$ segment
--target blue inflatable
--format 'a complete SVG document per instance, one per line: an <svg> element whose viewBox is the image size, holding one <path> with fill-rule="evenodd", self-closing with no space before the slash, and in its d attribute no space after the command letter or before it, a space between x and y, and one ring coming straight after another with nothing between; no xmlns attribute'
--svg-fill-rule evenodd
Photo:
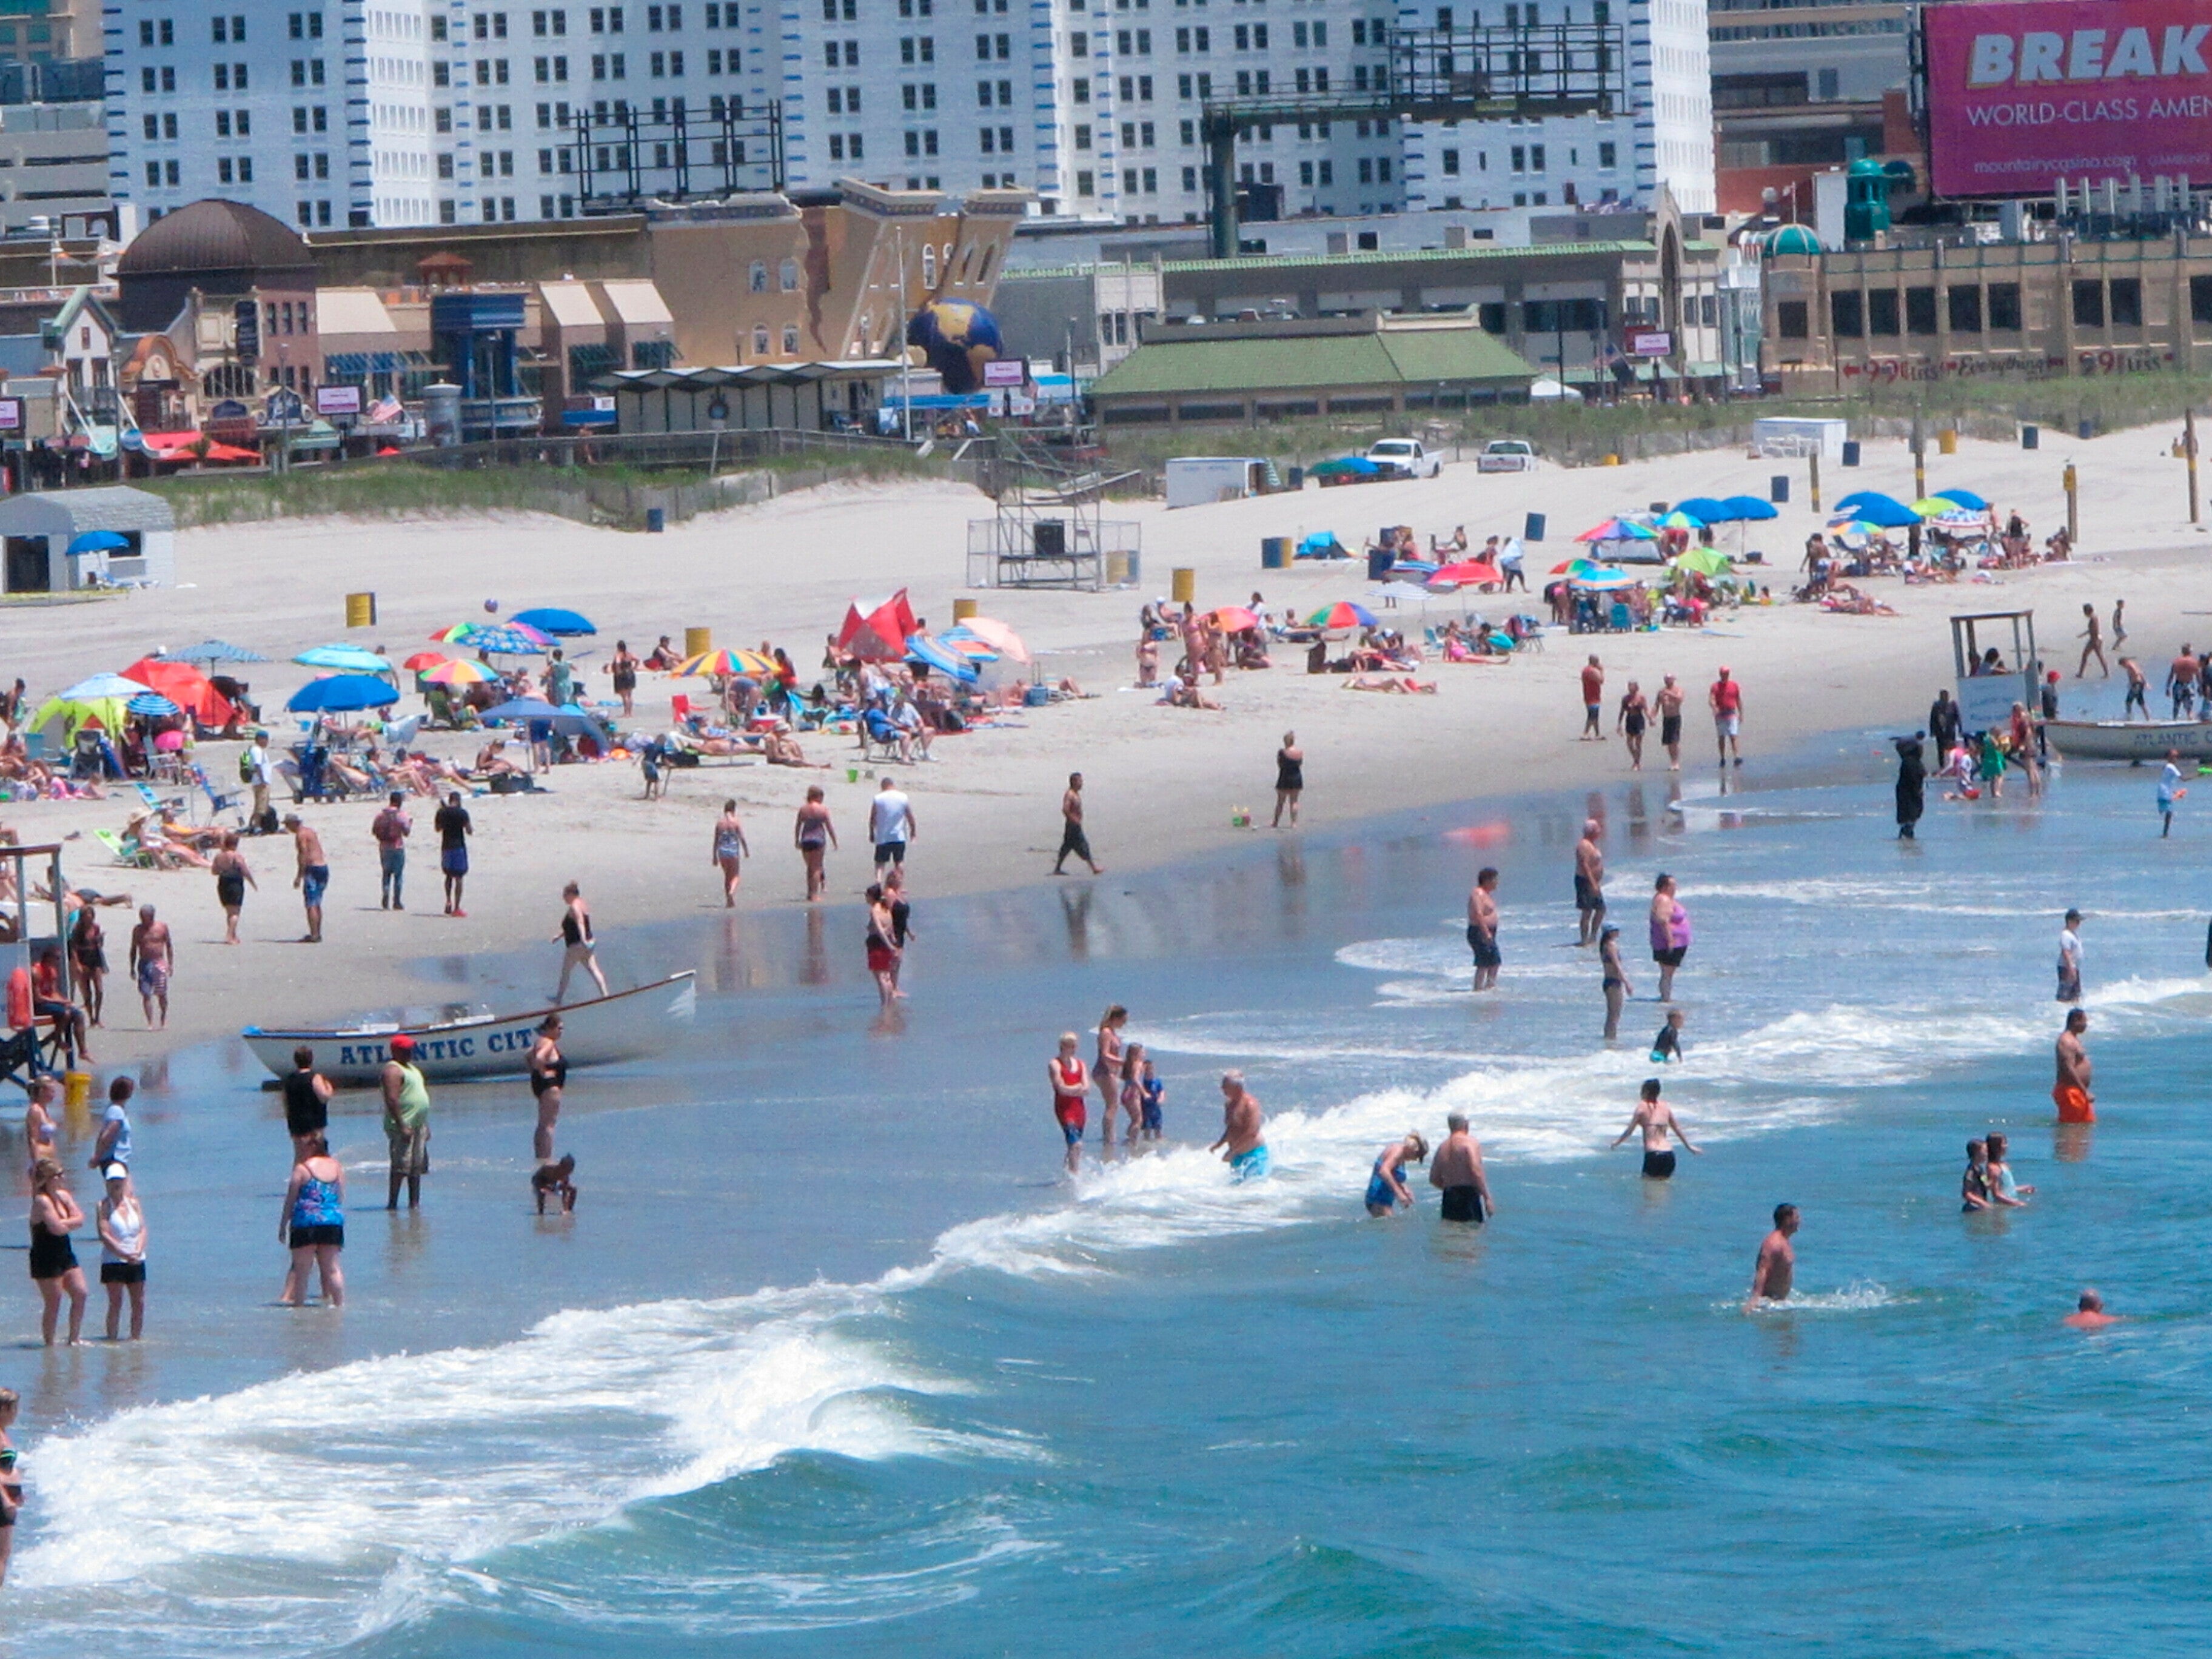
<svg viewBox="0 0 2212 1659"><path fill-rule="evenodd" d="M907 344L921 348L928 366L940 373L947 394L965 395L980 389L983 364L1001 356L1003 342L999 325L990 312L971 302L956 299L937 299L924 304L910 319L906 331Z"/></svg>

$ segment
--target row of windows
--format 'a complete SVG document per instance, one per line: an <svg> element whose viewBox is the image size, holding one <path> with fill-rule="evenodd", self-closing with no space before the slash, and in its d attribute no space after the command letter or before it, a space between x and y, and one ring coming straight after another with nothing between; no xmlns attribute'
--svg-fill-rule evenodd
<svg viewBox="0 0 2212 1659"><path fill-rule="evenodd" d="M1547 171L1547 154L1545 144L1510 146L1508 155L1510 173L1541 174ZM1461 176L1462 151L1449 147L1440 149L1440 172L1445 177ZM1602 171L1613 171L1618 166L1618 147L1614 142L1602 142L1597 146L1598 167ZM1488 165L1487 151L1478 151L1475 155L1476 171L1487 171ZM1570 149L1570 166L1580 166L1578 148Z"/></svg>
<svg viewBox="0 0 2212 1659"><path fill-rule="evenodd" d="M1830 294L1832 331L1838 337L1894 337L1903 333L1931 337L1938 332L1938 292L1935 287L1909 287L1900 295L1898 289L1839 290ZM2022 325L2020 284L2013 283L1950 286L1943 296L1951 331L1959 332L2018 331ZM2142 319L2142 289L2139 279L2122 278L2107 284L2092 280L2073 283L2073 310L2077 325L2104 326L2108 315L2114 325L2140 325Z"/></svg>

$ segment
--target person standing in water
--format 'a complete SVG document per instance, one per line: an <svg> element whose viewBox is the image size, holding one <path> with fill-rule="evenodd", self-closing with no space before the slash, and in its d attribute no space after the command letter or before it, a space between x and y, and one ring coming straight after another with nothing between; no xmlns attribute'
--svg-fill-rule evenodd
<svg viewBox="0 0 2212 1659"><path fill-rule="evenodd" d="M1265 1177L1270 1170L1269 1150L1263 1138L1263 1115L1260 1100L1246 1088L1242 1071L1232 1070L1224 1074L1220 1084L1224 1102L1223 1134L1207 1150L1220 1152L1238 1183Z"/></svg>
<svg viewBox="0 0 2212 1659"><path fill-rule="evenodd" d="M416 1044L411 1036L403 1032L390 1041L391 1059L381 1068L380 1083L384 1125L390 1154L388 1211L397 1211L403 1181L408 1188L410 1210L419 1207L422 1179L428 1167L428 1153L429 1101L425 1078L415 1059Z"/></svg>
<svg viewBox="0 0 2212 1659"><path fill-rule="evenodd" d="M1285 732L1277 757L1278 775L1275 786L1276 801L1273 827L1280 828L1285 811L1287 807L1291 828L1297 827L1299 804L1304 785L1303 769L1303 750L1297 746L1295 732Z"/></svg>
<svg viewBox="0 0 2212 1659"><path fill-rule="evenodd" d="M1795 1204L1784 1203L1777 1206L1773 1212L1773 1228L1763 1241L1757 1255L1750 1291L1743 1310L1747 1314L1756 1310L1761 1302L1775 1304L1785 1303L1792 1292L1796 1260L1793 1239L1801 1224L1800 1210Z"/></svg>
<svg viewBox="0 0 2212 1659"><path fill-rule="evenodd" d="M2162 820L2161 838L2169 838L2177 802L2186 795L2187 790L2181 783L2182 774L2179 763L2179 750L2168 749L2157 786L2157 807Z"/></svg>
<svg viewBox="0 0 2212 1659"><path fill-rule="evenodd" d="M1962 1175L1960 1193L1962 1214L1986 1212L1994 1206L1988 1168L1987 1145L1984 1139L1972 1139L1967 1144L1967 1164Z"/></svg>
<svg viewBox="0 0 2212 1659"><path fill-rule="evenodd" d="M1687 912L1676 898L1676 884L1670 874L1662 872L1656 878L1654 896L1649 915L1649 936L1652 957L1659 969L1658 1000L1671 1003L1674 976L1684 961L1692 937Z"/></svg>
<svg viewBox="0 0 2212 1659"><path fill-rule="evenodd" d="M1899 755L1899 768L1895 785L1895 810L1899 839L1917 839L1917 823L1924 812L1925 767L1923 744L1924 733L1916 732L1912 737L1891 739Z"/></svg>
<svg viewBox="0 0 2212 1659"><path fill-rule="evenodd" d="M596 984L601 997L610 994L608 984L597 962L592 921L578 883L570 880L563 888L564 908L557 939L565 946L562 970L553 1000L556 1005L563 1001L572 973L580 965Z"/></svg>
<svg viewBox="0 0 2212 1659"><path fill-rule="evenodd" d="M1987 1136L1988 1167L1992 1198L1998 1206L2007 1207L2025 1207L2025 1197L2034 1194L2035 1187L2017 1184L2007 1159L2008 1143L2003 1133L1993 1132Z"/></svg>
<svg viewBox="0 0 2212 1659"><path fill-rule="evenodd" d="M1494 866L1481 868L1468 896L1467 939L1473 956L1474 971L1472 989L1477 993L1494 988L1503 958L1498 943L1499 912L1494 896L1500 873Z"/></svg>
<svg viewBox="0 0 2212 1659"><path fill-rule="evenodd" d="M1102 1098L1102 1136L1103 1146L1110 1150L1115 1141L1115 1119L1125 1066L1123 1030L1127 1020L1127 1009L1117 1003L1107 1008L1095 1031L1095 1057L1090 1075Z"/></svg>
<svg viewBox="0 0 2212 1659"><path fill-rule="evenodd" d="M1480 1145L1468 1133L1468 1121L1463 1114L1453 1112L1447 1116L1448 1135L1436 1149L1430 1168L1430 1184L1441 1191L1441 1220L1480 1225L1496 1214L1494 1200L1488 1186Z"/></svg>
<svg viewBox="0 0 2212 1659"><path fill-rule="evenodd" d="M1652 1064L1664 1064L1686 1059L1681 1044L1681 1034L1685 1022L1685 1015L1680 1008L1670 1010L1662 1026L1655 1036L1650 1058Z"/></svg>
<svg viewBox="0 0 2212 1659"><path fill-rule="evenodd" d="M1082 1140L1086 1125L1086 1103L1089 1086L1088 1069L1079 1055L1079 1038L1072 1031L1060 1036L1057 1054L1047 1063L1052 1094L1054 1115L1066 1142L1066 1167L1072 1175L1079 1170Z"/></svg>
<svg viewBox="0 0 2212 1659"><path fill-rule="evenodd" d="M20 1397L14 1389L0 1389L0 1583L3 1583L12 1555L12 1542L25 1495L17 1467L20 1456L10 1435L20 1408Z"/></svg>
<svg viewBox="0 0 2212 1659"><path fill-rule="evenodd" d="M1693 1155L1701 1155L1701 1150L1690 1141L1671 1108L1662 1101L1661 1081L1656 1078L1647 1079L1641 1086L1639 1103L1627 1126L1610 1146L1616 1149L1633 1134L1641 1133L1643 1151L1642 1176L1657 1180L1670 1180L1676 1168L1676 1156L1668 1144L1670 1133Z"/></svg>
<svg viewBox="0 0 2212 1659"><path fill-rule="evenodd" d="M1621 957L1619 944L1620 929L1617 925L1605 924L1600 937L1600 954L1603 994L1607 1010L1603 1037L1609 1042L1617 1038L1619 1024L1626 1000L1632 992Z"/></svg>
<svg viewBox="0 0 2212 1659"><path fill-rule="evenodd" d="M836 845L836 832L822 787L810 786L794 822L793 845L801 854L805 872L805 902L818 903L826 890L825 850Z"/></svg>
<svg viewBox="0 0 2212 1659"><path fill-rule="evenodd" d="M335 1091L331 1083L315 1071L313 1049L302 1044L294 1049L295 1070L283 1078L281 1085L288 1132L295 1145L296 1163L300 1146L308 1136L326 1133L329 1102Z"/></svg>
<svg viewBox="0 0 2212 1659"><path fill-rule="evenodd" d="M42 1158L33 1169L30 1223L29 1273L42 1298L41 1334L45 1346L54 1346L61 1299L65 1294L71 1303L66 1341L72 1346L78 1345L88 1291L70 1236L84 1223L84 1214L70 1192L59 1164Z"/></svg>
<svg viewBox="0 0 2212 1659"><path fill-rule="evenodd" d="M1412 1206L1413 1198L1403 1178L1404 1167L1409 1163L1418 1165L1427 1161L1428 1150L1423 1136L1410 1130L1401 1140L1383 1148L1375 1160L1364 1200L1369 1216L1378 1218Z"/></svg>
<svg viewBox="0 0 2212 1659"><path fill-rule="evenodd" d="M280 1211L278 1238L289 1249L290 1260L279 1301L283 1306L304 1306L309 1276L319 1272L324 1305L335 1309L343 1305L343 1281L338 1261L343 1245L344 1176L342 1164L329 1155L326 1139L319 1133L307 1139L290 1176Z"/></svg>
<svg viewBox="0 0 2212 1659"><path fill-rule="evenodd" d="M530 1088L537 1103L537 1121L533 1136L533 1153L540 1168L553 1162L556 1130L562 1103L568 1064L559 1046L562 1030L562 1016L550 1012L539 1026L528 1055Z"/></svg>
<svg viewBox="0 0 2212 1659"><path fill-rule="evenodd" d="M1662 685L1654 698L1661 723L1661 742L1668 755L1670 772L1680 770L1682 712L1686 696L1673 674L1663 676Z"/></svg>
<svg viewBox="0 0 2212 1659"><path fill-rule="evenodd" d="M144 1316L148 1231L143 1209L133 1188L128 1168L120 1163L109 1164L102 1173L106 1193L96 1211L96 1226L102 1247L100 1278L108 1303L104 1334L109 1342L119 1340L122 1305L127 1295L130 1306L130 1340L141 1340Z"/></svg>
<svg viewBox="0 0 2212 1659"><path fill-rule="evenodd" d="M897 986L900 951L893 939L896 929L882 883L872 883L865 891L868 921L864 939L867 969L878 985L881 1006L888 1010L901 994Z"/></svg>
<svg viewBox="0 0 2212 1659"><path fill-rule="evenodd" d="M2056 1000L2069 1004L2081 1001L2082 947L2079 932L2082 916L2077 909L2069 909L2065 914L2059 944Z"/></svg>
<svg viewBox="0 0 2212 1659"><path fill-rule="evenodd" d="M1585 821L1583 835L1575 848L1574 890L1579 925L1578 945L1587 946L1596 940L1606 908L1603 892L1604 860L1598 844L1602 828L1595 817Z"/></svg>
<svg viewBox="0 0 2212 1659"><path fill-rule="evenodd" d="M714 830L710 861L720 866L723 879L726 908L734 908L734 895L739 883L742 859L750 855L734 799L726 799Z"/></svg>
<svg viewBox="0 0 2212 1659"><path fill-rule="evenodd" d="M2092 1088L2093 1066L2082 1039L2089 1023L2086 1011L2077 1007L2069 1010L2055 1048L2056 1077L2052 1095L2060 1123L2093 1123L2096 1121Z"/></svg>

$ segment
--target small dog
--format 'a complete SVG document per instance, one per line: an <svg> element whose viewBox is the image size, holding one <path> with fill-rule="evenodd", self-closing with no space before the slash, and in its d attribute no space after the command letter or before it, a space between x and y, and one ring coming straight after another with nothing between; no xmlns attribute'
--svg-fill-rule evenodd
<svg viewBox="0 0 2212 1659"><path fill-rule="evenodd" d="M531 1182L536 1200L538 1214L544 1214L549 1197L557 1195L561 1200L561 1212L573 1212L579 1192L572 1179L576 1164L574 1155L562 1156L557 1164L541 1164L533 1174Z"/></svg>

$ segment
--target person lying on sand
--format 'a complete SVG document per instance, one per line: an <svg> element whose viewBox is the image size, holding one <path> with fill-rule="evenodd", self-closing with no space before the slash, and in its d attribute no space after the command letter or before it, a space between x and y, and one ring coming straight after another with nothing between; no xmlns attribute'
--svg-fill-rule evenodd
<svg viewBox="0 0 2212 1659"><path fill-rule="evenodd" d="M1435 682L1419 682L1409 675L1395 675L1379 672L1361 672L1347 679L1343 690L1399 694L1434 695L1438 689Z"/></svg>

